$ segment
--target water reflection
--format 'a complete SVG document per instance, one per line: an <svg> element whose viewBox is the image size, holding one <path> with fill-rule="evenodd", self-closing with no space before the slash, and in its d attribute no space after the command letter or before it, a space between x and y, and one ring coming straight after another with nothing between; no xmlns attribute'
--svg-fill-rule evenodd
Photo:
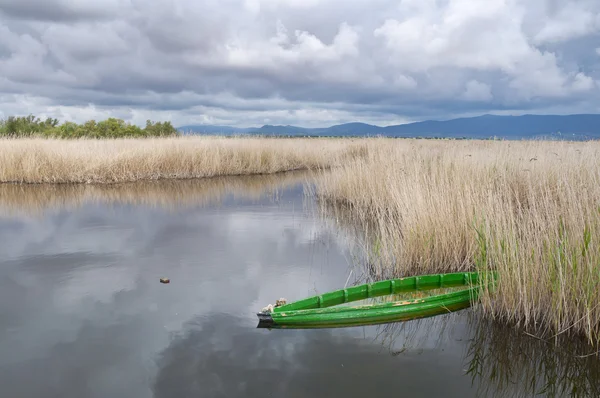
<svg viewBox="0 0 600 398"><path fill-rule="evenodd" d="M255 328L255 310L283 293L299 296L325 290L347 277L346 261L334 235L318 221L305 215L302 186L262 186L264 190L256 196L239 192L237 196L226 190L216 203L203 201L215 195L184 181L184 187L198 194L194 199L185 198L186 206L176 207L154 206L154 203L172 203L180 198L171 184L151 186L161 194L148 199L167 197L167 201L135 205L122 202L120 198L144 199L145 193L120 191L117 201L84 200L77 206L71 206L72 195L64 205L42 207L36 217L27 216L29 208L0 218L0 384L3 396L18 397L47 396L73 397L106 396L144 397L152 394L150 387L156 372L154 356L169 344L170 338L192 319L208 321L215 313L239 322L239 327ZM35 203L41 187L33 187L33 197L21 196L22 203ZM171 277L171 285L161 285L158 279L164 276Z"/></svg>
<svg viewBox="0 0 600 398"><path fill-rule="evenodd" d="M311 199L304 196L306 175L292 174L281 176L150 183L107 186L0 186L0 294L0 383L3 397L250 397L363 396L367 394L421 396L528 396L550 384L543 395L563 395L574 389L592 395L597 394L599 372L596 356L574 360L542 343L479 321L476 311L467 310L438 317L388 325L328 330L256 330L256 311L283 295L291 301L382 276L362 263L364 245L361 227L321 216ZM163 275L171 279L169 286L158 283Z"/></svg>
<svg viewBox="0 0 600 398"><path fill-rule="evenodd" d="M282 190L318 178L308 171L293 172L265 175L245 176L233 176L186 180L141 181L132 183L108 184L0 184L0 209L5 215L32 214L40 214L48 210L62 208L72 208L91 203L120 204L151 206L177 210L185 206L214 205L229 199L257 200L268 195L275 196Z"/></svg>
<svg viewBox="0 0 600 398"><path fill-rule="evenodd" d="M378 396L396 394L400 391L407 396L447 396L450 390L454 396L472 396L471 387L461 376L461 369L455 365L456 353L450 348L446 353L434 347L427 347L426 342L417 350L404 350L402 357L382 353L380 347L373 342L375 329L367 328L343 331L322 329L303 333L296 331L274 331L266 333L249 332L236 321L216 316L210 324L199 321L188 326L188 330L178 335L160 355L158 361L159 370L153 388L156 397L186 396L237 397L273 396L278 397L333 397L344 396L355 397L372 395L375 390ZM428 382L434 376L436 383Z"/></svg>
<svg viewBox="0 0 600 398"><path fill-rule="evenodd" d="M585 342L574 338L560 337L551 341L545 341L526 335L517 328L497 322L476 318L471 322L473 335L467 355L468 373L479 386L478 393L482 396L493 396L504 397L509 396L596 397L600 396L600 361L596 351Z"/></svg>

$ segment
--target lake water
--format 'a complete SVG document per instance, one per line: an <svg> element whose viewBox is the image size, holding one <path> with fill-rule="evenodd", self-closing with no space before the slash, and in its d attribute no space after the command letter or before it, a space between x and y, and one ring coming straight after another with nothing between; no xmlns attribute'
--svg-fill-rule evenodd
<svg viewBox="0 0 600 398"><path fill-rule="evenodd" d="M576 358L570 348L558 349L507 328L481 321L473 310L398 324L340 329L302 330L258 330L256 312L281 296L293 300L355 283L363 271L355 256L356 238L336 225L335 220L322 215L311 198L304 194L303 174L289 174L282 176L235 178L106 186L0 186L0 397L334 397L405 396L414 397L531 396L534 391L549 396L568 396L574 389L582 396L597 395L600 371L596 357ZM160 277L169 277L170 284L159 284Z"/></svg>

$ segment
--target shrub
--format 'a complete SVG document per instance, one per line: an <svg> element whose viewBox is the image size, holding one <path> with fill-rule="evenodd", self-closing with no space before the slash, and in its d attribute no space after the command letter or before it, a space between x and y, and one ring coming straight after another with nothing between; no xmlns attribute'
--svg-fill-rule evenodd
<svg viewBox="0 0 600 398"><path fill-rule="evenodd" d="M94 120L90 120L82 124L78 124L73 122L65 122L60 125L57 119L48 118L43 120L32 115L22 117L11 116L4 120L0 120L0 137L29 137L36 136L58 138L107 138L136 137L153 137L176 136L178 132L169 121L161 122L155 122L148 120L144 128L128 123L121 119L115 118L109 118L103 121L97 122Z"/></svg>

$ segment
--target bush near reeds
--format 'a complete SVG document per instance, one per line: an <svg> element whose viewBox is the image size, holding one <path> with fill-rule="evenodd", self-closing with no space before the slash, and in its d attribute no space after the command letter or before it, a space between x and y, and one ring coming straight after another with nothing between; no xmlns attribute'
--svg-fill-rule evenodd
<svg viewBox="0 0 600 398"><path fill-rule="evenodd" d="M169 121L161 122L155 122L148 120L144 128L128 123L121 119L111 118L98 122L91 120L81 124L70 122L59 123L57 119L51 118L41 119L32 115L26 116L11 116L4 120L0 120L0 137L10 137L14 138L33 137L62 138L114 138L129 137L133 138L152 137L175 136L178 132Z"/></svg>

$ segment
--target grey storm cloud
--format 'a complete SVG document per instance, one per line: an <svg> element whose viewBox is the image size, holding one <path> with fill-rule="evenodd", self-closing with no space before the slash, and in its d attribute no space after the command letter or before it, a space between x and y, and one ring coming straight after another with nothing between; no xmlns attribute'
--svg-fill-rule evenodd
<svg viewBox="0 0 600 398"><path fill-rule="evenodd" d="M25 19L56 22L65 22L81 20L94 20L114 16L118 5L118 1L107 1L91 2L83 0L59 0L55 1L33 0L5 0L0 3L3 11L7 16L18 19Z"/></svg>
<svg viewBox="0 0 600 398"><path fill-rule="evenodd" d="M484 2L465 0L350 0L343 3L335 0L143 0L0 0L0 116L33 113L78 121L118 115L139 124L148 118L170 119L176 124L201 123L255 125L270 123L294 123L308 126L358 121L386 124L412 120L495 112L525 113L546 112L600 112L600 3L596 0L491 0Z"/></svg>

